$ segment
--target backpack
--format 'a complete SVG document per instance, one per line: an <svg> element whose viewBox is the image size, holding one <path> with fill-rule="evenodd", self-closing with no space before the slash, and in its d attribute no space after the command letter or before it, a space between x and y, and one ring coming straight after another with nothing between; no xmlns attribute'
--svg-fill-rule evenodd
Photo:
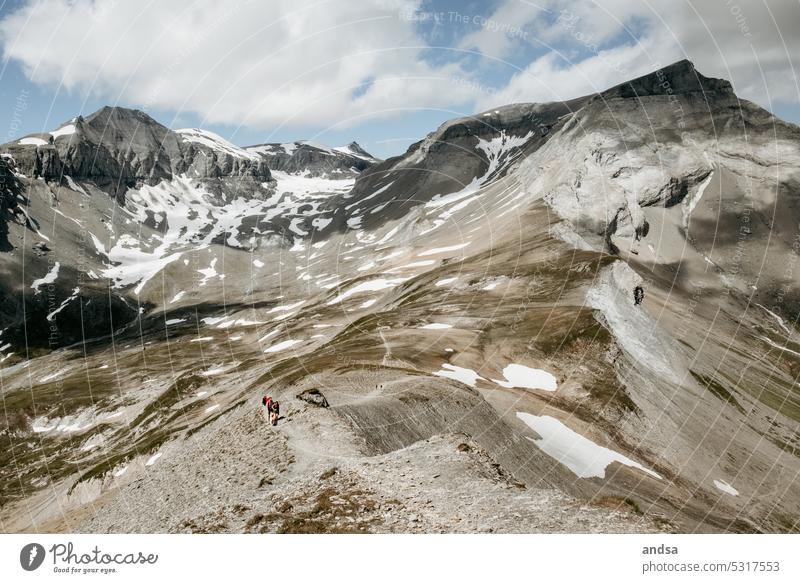
<svg viewBox="0 0 800 583"><path fill-rule="evenodd" d="M279 414L279 402L275 401L273 401L271 405L271 409L274 413Z"/></svg>
<svg viewBox="0 0 800 583"><path fill-rule="evenodd" d="M267 397L265 395L262 399L262 406L266 406Z"/></svg>

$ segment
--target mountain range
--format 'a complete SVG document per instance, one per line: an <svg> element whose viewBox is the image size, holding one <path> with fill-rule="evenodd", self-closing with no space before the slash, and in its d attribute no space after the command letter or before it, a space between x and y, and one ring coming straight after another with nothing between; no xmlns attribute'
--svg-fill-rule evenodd
<svg viewBox="0 0 800 583"><path fill-rule="evenodd" d="M5 531L108 532L797 532L800 527L800 277L800 129L736 95L728 81L704 77L686 60L601 92L565 102L515 104L448 121L397 157L379 161L356 143L333 148L311 141L239 147L204 129L169 130L141 111L111 106L0 147L0 376L5 415L0 425L0 523ZM281 402L283 417L275 429L265 422L259 404L267 392Z"/></svg>

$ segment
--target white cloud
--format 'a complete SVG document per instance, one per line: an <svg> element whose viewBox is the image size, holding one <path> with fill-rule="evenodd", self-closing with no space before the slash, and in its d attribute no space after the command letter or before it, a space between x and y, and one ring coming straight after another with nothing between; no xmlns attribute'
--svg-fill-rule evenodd
<svg viewBox="0 0 800 583"><path fill-rule="evenodd" d="M487 56L501 59L514 53L515 47L521 43L531 42L533 36L528 27L542 16L546 16L550 11L542 5L547 2L545 0L540 4L535 4L526 0L503 1L490 16L474 15L467 15L466 20L479 28L464 36L459 43L459 47L466 49L474 49Z"/></svg>
<svg viewBox="0 0 800 583"><path fill-rule="evenodd" d="M535 46L550 49L514 76L503 90L479 100L479 110L516 101L543 101L568 99L606 88L680 59L689 58L703 75L730 79L738 95L768 107L775 102L795 104L800 100L800 90L793 60L800 57L800 8L795 2L768 3L757 0L708 1L704 0L591 0L543 0L546 10L527 10L527 17L517 21L518 26L536 32L514 39L490 40L491 31L484 30L479 33L481 40L472 44L498 49L504 56L520 49L531 37ZM491 17L500 20L518 6L521 0L504 0Z"/></svg>
<svg viewBox="0 0 800 583"><path fill-rule="evenodd" d="M0 39L5 57L21 64L32 81L52 87L56 85L126 105L200 114L208 124L221 123L277 130L282 126L324 128L334 125L353 126L371 118L402 114L409 108L484 109L513 102L562 100L598 91L682 58L690 58L704 75L730 79L739 95L768 107L774 102L798 104L800 90L791 59L800 56L800 9L796 3L753 0L501 0L492 11L475 9L469 26L446 20L438 25L459 27L455 48L478 50L491 57L514 60L523 54L538 55L499 90L487 95L486 86L498 62L468 72L450 59L470 60L466 53L427 49L418 22L406 15L437 9L437 3L420 0L292 0L249 1L173 0L166 2L67 0L27 0L0 21ZM573 24L565 24L563 15L572 16Z"/></svg>
<svg viewBox="0 0 800 583"><path fill-rule="evenodd" d="M557 53L549 53L537 59L523 71L513 76L509 83L501 90L479 101L479 109L487 109L509 103L562 101L604 90L623 81L649 73L660 66L657 62L650 59L645 45L659 45L648 40L642 44L634 45L625 45L602 51L593 56L567 65ZM681 58L677 53L667 57L664 50L659 50L662 66Z"/></svg>
<svg viewBox="0 0 800 583"><path fill-rule="evenodd" d="M108 4L89 0L31 0L0 21L0 40L6 58L18 61L33 82L78 91L139 107L197 112L209 123L243 124L272 129L279 125L306 126L346 125L363 121L363 116L397 115L397 108L446 107L470 102L475 88L465 83L453 85L452 78L470 76L455 64L429 65L422 57L423 45L412 22L399 16L419 5L417 0L316 1L312 0L231 1L185 0L146 3L136 0L120 0Z"/></svg>

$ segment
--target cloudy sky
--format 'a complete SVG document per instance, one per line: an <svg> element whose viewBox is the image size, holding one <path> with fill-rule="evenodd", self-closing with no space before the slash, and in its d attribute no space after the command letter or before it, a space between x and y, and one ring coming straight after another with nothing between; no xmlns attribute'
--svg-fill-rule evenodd
<svg viewBox="0 0 800 583"><path fill-rule="evenodd" d="M141 108L169 127L204 127L241 145L312 138L335 146L355 139L381 158L398 153L445 120L513 102L564 100L599 90L688 57L704 75L731 79L738 94L797 124L800 120L800 85L795 66L800 64L800 3L796 0L509 0L177 0L0 0L0 44L4 56L0 73L0 102L5 120L0 122L0 141L5 142L28 133L52 129L76 114L87 114L108 103Z"/></svg>

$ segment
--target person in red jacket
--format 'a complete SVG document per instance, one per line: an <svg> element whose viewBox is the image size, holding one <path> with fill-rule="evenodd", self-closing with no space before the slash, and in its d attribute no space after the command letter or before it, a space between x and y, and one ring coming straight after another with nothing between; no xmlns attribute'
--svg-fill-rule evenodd
<svg viewBox="0 0 800 583"><path fill-rule="evenodd" d="M271 411L272 396L266 395L262 398L262 404L265 408L268 413Z"/></svg>
<svg viewBox="0 0 800 583"><path fill-rule="evenodd" d="M262 399L262 404L266 409L268 413L269 417L269 421L271 425L275 426L279 417L279 403L270 396L266 394Z"/></svg>

